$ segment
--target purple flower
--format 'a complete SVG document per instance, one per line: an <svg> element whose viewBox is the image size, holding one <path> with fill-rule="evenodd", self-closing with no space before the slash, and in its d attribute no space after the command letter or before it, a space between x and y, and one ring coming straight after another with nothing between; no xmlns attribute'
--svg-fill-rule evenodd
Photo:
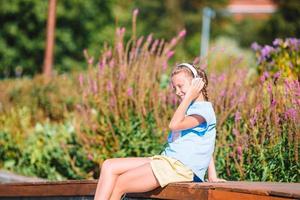
<svg viewBox="0 0 300 200"><path fill-rule="evenodd" d="M293 120L296 120L297 116L297 112L298 113L296 109L292 108L288 108L290 109L286 110L285 114L285 118L288 119L289 118Z"/></svg>
<svg viewBox="0 0 300 200"><path fill-rule="evenodd" d="M294 50L298 51L300 44L300 40L299 40L295 38L288 38L287 40L288 44L292 50Z"/></svg>
<svg viewBox="0 0 300 200"><path fill-rule="evenodd" d="M278 79L280 77L281 73L279 70L278 72L276 72L273 76L274 79Z"/></svg>
<svg viewBox="0 0 300 200"><path fill-rule="evenodd" d="M257 51L261 49L261 46L256 42L255 42L251 44L251 48L255 51Z"/></svg>
<svg viewBox="0 0 300 200"><path fill-rule="evenodd" d="M264 49L261 49L261 61L263 61L270 56L273 51L274 53L275 49L274 48L268 45L266 45L262 48Z"/></svg>
<svg viewBox="0 0 300 200"><path fill-rule="evenodd" d="M273 42L274 47L275 46L278 46L282 44L283 44L283 40L279 38L276 38Z"/></svg>

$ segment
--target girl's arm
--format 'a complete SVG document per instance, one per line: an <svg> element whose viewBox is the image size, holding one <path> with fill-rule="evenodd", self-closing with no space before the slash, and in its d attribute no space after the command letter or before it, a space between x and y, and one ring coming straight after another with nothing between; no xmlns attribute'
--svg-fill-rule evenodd
<svg viewBox="0 0 300 200"><path fill-rule="evenodd" d="M203 87L203 83L202 79L196 81L191 85L189 90L186 94L184 98L175 112L170 122L169 127L172 131L175 131L182 130L197 126L199 124L205 121L205 119L199 115L195 115L185 116L185 113L188 108L190 104L199 94L199 93Z"/></svg>
<svg viewBox="0 0 300 200"><path fill-rule="evenodd" d="M214 159L212 155L208 168L208 181L211 182L226 182L226 180L225 179L221 179L217 177L217 175L215 167L214 160Z"/></svg>

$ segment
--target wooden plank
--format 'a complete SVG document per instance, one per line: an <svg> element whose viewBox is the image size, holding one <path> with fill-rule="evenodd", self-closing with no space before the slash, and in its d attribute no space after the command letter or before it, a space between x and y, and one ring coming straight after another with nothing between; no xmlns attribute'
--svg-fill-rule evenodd
<svg viewBox="0 0 300 200"><path fill-rule="evenodd" d="M300 183L283 183L261 182L233 182L229 181L225 183L180 183L170 184L164 188L160 188L150 192L138 194L129 194L129 197L136 197L170 199L191 199L191 195L195 199L208 199L208 191L210 190L223 191L256 195L265 196L300 199ZM97 180L68 180L70 181L46 182L40 182L12 183L0 184L0 196L4 197L23 196L21 197L38 196L87 196L94 195L97 183Z"/></svg>
<svg viewBox="0 0 300 200"><path fill-rule="evenodd" d="M270 196L261 195L251 194L242 193L236 192L232 192L221 190L209 190L208 195L208 199L211 200L228 200L232 199L245 200L282 200L287 200L287 198Z"/></svg>
<svg viewBox="0 0 300 200"><path fill-rule="evenodd" d="M171 184L163 188L159 188L149 192L141 193L135 193L127 194L126 197L145 198L145 197L150 198L166 199L179 200L192 200L190 199L197 200L208 200L208 188L194 188L186 187L186 185L181 185Z"/></svg>
<svg viewBox="0 0 300 200"><path fill-rule="evenodd" d="M203 187L204 186L211 186L211 188L224 190L229 191L245 193L263 195L265 195L283 197L300 199L300 183L289 183L267 182L253 182L241 181L237 182L229 181L225 183L201 183Z"/></svg>
<svg viewBox="0 0 300 200"><path fill-rule="evenodd" d="M77 196L94 195L96 188L97 181L62 181L60 182L44 182L22 183L0 184L0 196L12 197L17 196L27 197L42 196Z"/></svg>

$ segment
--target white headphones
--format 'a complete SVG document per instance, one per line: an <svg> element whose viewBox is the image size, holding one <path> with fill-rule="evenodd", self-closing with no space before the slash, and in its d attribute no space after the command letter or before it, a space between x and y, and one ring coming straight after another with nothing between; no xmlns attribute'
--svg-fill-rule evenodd
<svg viewBox="0 0 300 200"><path fill-rule="evenodd" d="M184 66L190 69L192 72L194 76L194 78L198 78L199 76L197 72L197 71L194 66L188 63L181 63L177 65L177 67L180 66Z"/></svg>

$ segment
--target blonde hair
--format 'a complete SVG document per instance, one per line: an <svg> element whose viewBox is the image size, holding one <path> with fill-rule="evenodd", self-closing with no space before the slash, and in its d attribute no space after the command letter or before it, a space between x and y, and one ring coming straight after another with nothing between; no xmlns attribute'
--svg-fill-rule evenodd
<svg viewBox="0 0 300 200"><path fill-rule="evenodd" d="M197 72L198 77L202 78L202 79L204 82L204 86L202 90L201 91L203 95L205 100L208 101L208 95L207 91L208 81L207 76L204 70L198 68L198 69L192 64L188 63L190 66L191 64L193 68L194 67ZM171 77L171 78L175 75L180 73L182 72L191 77L195 79L194 74L189 67L188 67L183 63L178 65L172 70Z"/></svg>

